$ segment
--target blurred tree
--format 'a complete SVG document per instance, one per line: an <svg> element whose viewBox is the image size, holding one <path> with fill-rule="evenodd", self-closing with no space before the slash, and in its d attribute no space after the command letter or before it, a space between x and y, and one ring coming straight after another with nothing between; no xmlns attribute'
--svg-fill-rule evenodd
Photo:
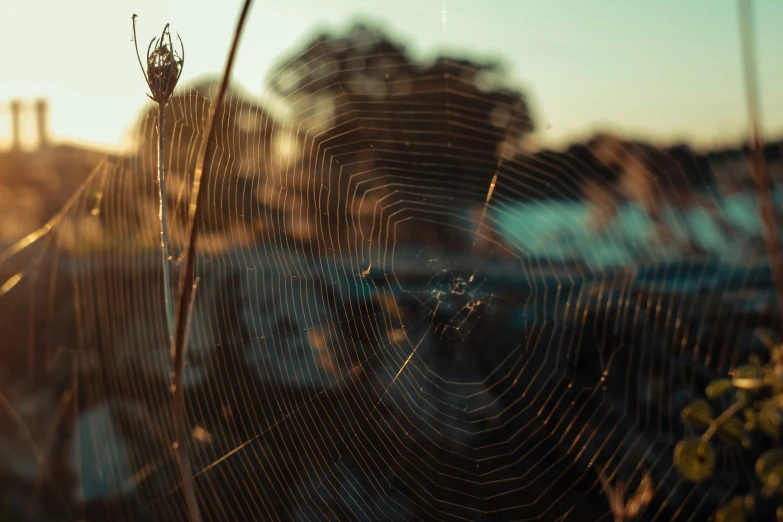
<svg viewBox="0 0 783 522"><path fill-rule="evenodd" d="M716 180L706 157L697 155L688 145L680 144L667 148L661 148L645 142L626 140L611 134L599 133L588 142L588 146L598 162L613 172L612 185L620 197L607 200L594 184L589 183L586 195L591 206L604 205L604 216L616 215L618 205L625 201L638 205L645 213L656 230L657 238L665 244L674 245L688 254L703 254L699 241L699 232L690 221L689 214L694 211L706 212L719 227L722 234L727 238L738 239L740 235L733 225L722 216L722 196L716 185ZM677 230L667 221L666 213L673 213L679 218ZM609 224L609 220L603 219L603 225Z"/></svg>
<svg viewBox="0 0 783 522"><path fill-rule="evenodd" d="M205 162L206 190L201 224L205 231L224 232L230 230L239 222L248 223L259 216L253 212L255 205L254 191L249 189L256 177L269 169L264 163L273 121L264 109L236 88L231 88L223 105L219 110L214 137L216 145L211 157ZM186 217L190 185L198 154L203 141L204 127L217 81L209 77L184 88L174 95L166 106L166 156L169 175L169 203L182 219ZM141 117L137 137L140 164L144 173L152 173L156 167L158 121L156 108L150 105ZM152 184L144 181L144 193L153 189Z"/></svg>
<svg viewBox="0 0 783 522"><path fill-rule="evenodd" d="M329 208L328 219L322 214L315 215L315 205L310 205L309 229L318 228L320 224L339 229L343 238L350 241L357 230L369 236L373 221L384 223L390 212L403 211L393 221L423 214L421 210L446 210L484 203L491 181L503 162L519 153L523 138L534 129L525 97L519 91L502 86L503 73L498 63L481 63L445 55L423 64L377 27L357 23L341 36L323 33L293 52L274 69L268 82L272 91L287 107L286 125L276 130L297 146L297 153L278 165L281 183L295 190L302 201L317 201L320 208ZM432 236L420 220L407 228L420 240ZM457 237L446 234L455 227L441 226L437 237L456 247ZM443 219L432 212L428 218L437 221ZM348 203L347 213L336 211Z"/></svg>

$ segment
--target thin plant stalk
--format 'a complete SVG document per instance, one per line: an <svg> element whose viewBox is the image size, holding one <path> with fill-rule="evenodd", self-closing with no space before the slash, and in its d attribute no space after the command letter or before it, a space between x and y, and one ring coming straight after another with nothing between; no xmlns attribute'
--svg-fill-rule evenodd
<svg viewBox="0 0 783 522"><path fill-rule="evenodd" d="M136 34L136 14L132 18L133 36L138 62L150 91L148 95L158 106L158 164L157 173L159 204L159 213L164 293L164 303L168 348L173 351L175 333L173 292L171 282L171 266L169 252L165 166L165 114L166 106L172 95L181 75L184 64L184 49L181 38L177 37L180 43L180 51L178 55L174 47L168 23L164 28L159 38L153 38L148 47L146 58L147 67L145 68L139 52Z"/></svg>
<svg viewBox="0 0 783 522"><path fill-rule="evenodd" d="M175 450L182 480L189 522L201 522L202 518L200 514L191 466L187 449L187 437L184 425L184 397L182 389L182 383L184 367L184 350L181 358L183 362L180 366L175 366L174 415L176 434ZM198 277L192 286L187 305L186 320L184 332L183 346L187 347L191 322L194 309Z"/></svg>
<svg viewBox="0 0 783 522"><path fill-rule="evenodd" d="M184 424L184 404L183 381L184 365L188 339L188 328L192 311L193 294L196 286L194 279L195 251L200 213L200 203L202 195L201 186L206 159L211 156L211 151L214 146L213 139L217 111L222 107L242 32L253 0L245 0L239 16L217 94L210 107L205 127L204 137L199 150L189 202L188 223L188 241L185 252L184 267L180 276L174 347L174 365L173 412L176 435L176 452L191 522L199 522L201 519L196 500L195 489L187 448L187 435Z"/></svg>
<svg viewBox="0 0 783 522"><path fill-rule="evenodd" d="M160 38L154 38L150 43L147 50L147 67L145 71L138 49L135 26L137 15L132 16L133 26L133 40L135 44L138 61L151 92L148 96L158 104L159 113L158 130L158 168L157 173L160 204L159 211L162 259L164 280L164 302L166 313L168 345L174 359L174 376L173 405L176 440L173 446L182 481L188 518L192 522L202 522L187 451L187 441L184 429L184 400L182 388L184 357L184 349L177 350L175 346L183 345L187 342L186 335L180 342L176 341L177 336L182 334L175 326L168 239L168 225L166 217L165 140L165 108L175 89L184 65L184 48L180 37L180 55L174 48L168 23L164 28ZM180 312L186 315L184 330L188 329L196 289L192 287L184 300L185 308Z"/></svg>
<svg viewBox="0 0 783 522"><path fill-rule="evenodd" d="M171 280L171 265L169 253L168 225L167 220L167 199L165 169L165 103L159 103L158 141L158 173L159 201L159 213L162 261L164 284L164 303L166 315L166 325L170 349L174 347L175 328L173 294Z"/></svg>
<svg viewBox="0 0 783 522"><path fill-rule="evenodd" d="M751 168L756 188L757 198L762 230L766 247L770 269L775 289L779 311L783 314L783 255L777 230L775 206L771 182L763 151L763 142L760 121L760 107L756 68L752 6L752 0L738 0L742 55L747 106L750 128Z"/></svg>

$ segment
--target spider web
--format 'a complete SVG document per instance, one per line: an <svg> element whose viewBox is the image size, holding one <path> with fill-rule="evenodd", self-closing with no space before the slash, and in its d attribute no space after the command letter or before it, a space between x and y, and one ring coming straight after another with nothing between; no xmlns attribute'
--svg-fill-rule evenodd
<svg viewBox="0 0 783 522"><path fill-rule="evenodd" d="M712 380L760 349L752 333L760 326L778 327L769 273L759 252L759 225L741 150L699 156L686 147L663 150L605 135L564 151L528 151L526 138L535 126L523 94L505 86L501 68L448 56L417 64L375 27L357 25L344 34L322 34L285 59L268 80L265 101L234 87L219 110L215 152L207 160L197 273L198 283L185 371L186 424L199 504L206 520L614 520L607 492L624 483L623 506L638 491L647 492L637 517L646 520L704 520L721 503L746 487L747 468L739 452L722 448L716 477L699 486L683 481L671 464L674 444L686 432L678 412ZM63 520L186 520L187 516L173 450L171 355L166 345L156 199L157 108L150 107L139 122L136 154L103 158L64 208L39 231L3 250L0 256L0 315L7 362L2 370L5 503L29 518ZM181 266L190 183L217 81L211 79L180 89L167 107L166 148L172 265L175 276Z"/></svg>

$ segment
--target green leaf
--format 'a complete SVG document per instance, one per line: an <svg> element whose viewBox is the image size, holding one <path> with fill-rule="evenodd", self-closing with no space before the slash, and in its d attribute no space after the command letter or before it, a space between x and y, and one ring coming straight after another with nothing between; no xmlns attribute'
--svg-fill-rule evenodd
<svg viewBox="0 0 783 522"><path fill-rule="evenodd" d="M744 423L738 418L732 417L722 424L718 429L718 434L725 440L731 443L741 443L745 435Z"/></svg>
<svg viewBox="0 0 783 522"><path fill-rule="evenodd" d="M783 493L783 485L781 484L783 481L783 463L778 463L768 473L762 487L762 495L769 497L774 495Z"/></svg>
<svg viewBox="0 0 783 522"><path fill-rule="evenodd" d="M759 411L758 423L761 430L771 438L778 438L780 433L781 417L781 413L778 404L778 397L774 397L764 401Z"/></svg>
<svg viewBox="0 0 783 522"><path fill-rule="evenodd" d="M763 495L768 497L777 494L783 494L783 448L774 448L763 453L756 462L756 474L763 485L761 492Z"/></svg>
<svg viewBox="0 0 783 522"><path fill-rule="evenodd" d="M715 456L714 451L708 442L703 444L700 436L692 436L683 439L675 446L674 453L674 464L678 468L685 479L694 482L699 482L709 477L712 473L715 463Z"/></svg>
<svg viewBox="0 0 783 522"><path fill-rule="evenodd" d="M737 388L747 390L753 390L762 388L766 385L764 381L764 372L763 368L756 364L747 364L736 367L732 373L732 385Z"/></svg>
<svg viewBox="0 0 783 522"><path fill-rule="evenodd" d="M691 402L682 410L681 417L684 422L699 427L709 426L712 422L714 418L710 406L706 400L702 399L696 399Z"/></svg>
<svg viewBox="0 0 783 522"><path fill-rule="evenodd" d="M732 379L716 379L709 383L705 390L706 396L710 399L715 399L725 394L729 391L733 389Z"/></svg>
<svg viewBox="0 0 783 522"><path fill-rule="evenodd" d="M745 499L742 497L735 497L728 502L722 505L715 514L715 522L747 522L747 512L745 506Z"/></svg>
<svg viewBox="0 0 783 522"><path fill-rule="evenodd" d="M757 476L764 486L762 492L768 496L783 490L781 487L781 477L783 477L783 448L774 448L767 451L760 456L756 462L755 471Z"/></svg>

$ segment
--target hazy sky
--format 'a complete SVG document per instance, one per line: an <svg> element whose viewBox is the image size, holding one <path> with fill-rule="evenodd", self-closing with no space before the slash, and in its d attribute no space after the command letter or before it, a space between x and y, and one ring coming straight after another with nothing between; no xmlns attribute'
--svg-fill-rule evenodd
<svg viewBox="0 0 783 522"><path fill-rule="evenodd" d="M254 4L235 68L235 79L250 92L261 94L268 70L279 57L321 27L343 27L359 16L379 21L417 53L427 56L445 48L470 57L503 57L512 80L524 88L534 108L541 143L553 144L585 135L597 126L622 130L663 140L690 139L698 144L736 139L747 128L740 63L736 0L310 0L258 1ZM88 141L110 147L121 147L138 110L145 102L146 89L131 43L131 14L138 14L138 39L146 43L169 21L184 39L187 59L182 81L222 69L240 1L230 0L207 2L192 0L4 0L0 9L0 103L0 140L9 138L8 114L4 102L13 97L49 96L51 103L51 132L57 140ZM771 133L783 134L783 0L756 0L757 42L765 128Z"/></svg>

